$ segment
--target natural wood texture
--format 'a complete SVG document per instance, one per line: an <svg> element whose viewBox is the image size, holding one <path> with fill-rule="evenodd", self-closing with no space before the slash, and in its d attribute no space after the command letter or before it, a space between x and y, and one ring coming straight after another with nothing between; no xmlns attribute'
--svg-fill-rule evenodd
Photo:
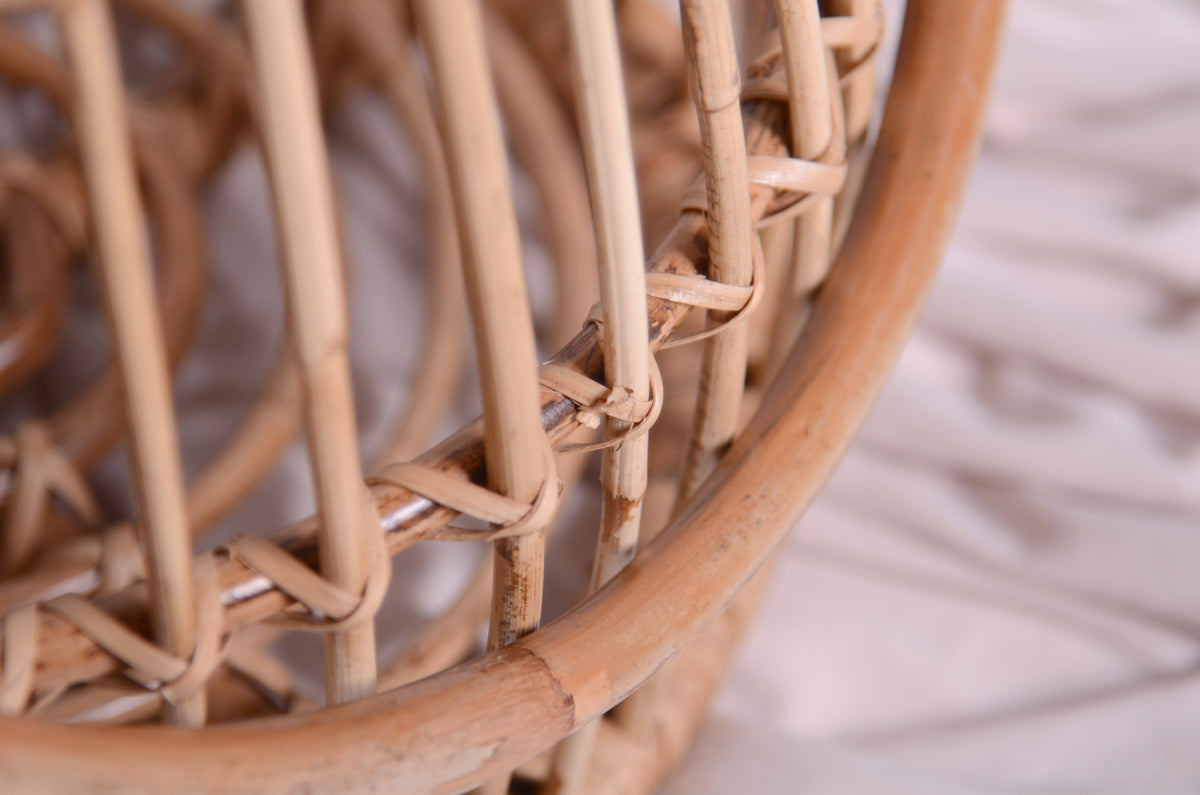
<svg viewBox="0 0 1200 795"><path fill-rule="evenodd" d="M456 381L462 302L453 207L445 208L440 195L445 177L432 168L443 159L429 101L421 81L406 18L379 0L318 5L314 25L319 31L315 44L318 63L337 64L324 78L332 86L354 87L359 79L379 86L407 127L430 175L429 193L432 204L433 292L429 326L412 399L390 447L381 457L382 464L411 457L431 429L434 412L444 410ZM568 340L595 299L595 258L582 163L572 132L542 71L501 17L491 13L485 21L498 98L506 121L509 144L518 163L528 171L542 211L544 240L554 262L557 299L544 341ZM491 570L474 578L461 599L443 615L430 622L380 677L395 684L432 673L467 657L473 646L475 629L487 616L487 593L491 580ZM587 461L580 455L561 456L557 472L568 494Z"/></svg>
<svg viewBox="0 0 1200 795"><path fill-rule="evenodd" d="M230 439L187 485L185 503L189 528L193 538L198 538L254 488L298 430L302 409L297 372L287 350L251 408ZM105 529L103 539L86 536L78 538L70 551L61 548L50 562L41 563L34 571L0 582L0 614L25 601L63 592L88 593L98 589L105 592L124 587L144 574L141 557L136 550L112 541L124 530ZM60 466L68 466L63 458Z"/></svg>
<svg viewBox="0 0 1200 795"><path fill-rule="evenodd" d="M568 4L575 67L578 71L580 123L588 171L599 256L605 380L618 400L629 394L634 400L647 401L651 398L645 276L641 262L643 246L637 203L637 189L613 8L583 0L573 0ZM643 435L606 449L601 466L602 503L600 534L591 583L592 590L599 587L631 560L636 550L642 499L646 486L647 439ZM606 422L606 435L614 439L630 431L634 423L609 417Z"/></svg>
<svg viewBox="0 0 1200 795"><path fill-rule="evenodd" d="M532 180L544 221L544 243L556 267L555 312L547 333L541 338L553 350L569 341L598 297L597 261L584 167L578 147L577 137L552 90L551 78L521 42L508 21L493 11L484 17L499 104L504 116L511 154Z"/></svg>
<svg viewBox="0 0 1200 795"><path fill-rule="evenodd" d="M474 0L436 1L417 2L417 18L439 104L442 131L460 228L460 241L483 390L485 444L489 487L505 495L531 505L547 478L553 478L553 466L539 417L533 333L507 168L488 67L479 9ZM494 603L489 640L491 649L508 644L536 628L541 613L544 536L540 529L528 534L496 541L493 585Z"/></svg>
<svg viewBox="0 0 1200 795"><path fill-rule="evenodd" d="M444 156L431 101L427 93L415 42L411 36L406 4L380 0L351 0L315 6L318 35L314 44L318 61L325 66L328 91L337 96L358 85L357 73L384 96L411 141L422 170L426 199L426 219L429 227L427 276L428 312L421 354L412 378L409 401L384 449L376 457L379 465L410 460L424 450L437 429L437 423L458 390L465 362L466 310L454 210Z"/></svg>
<svg viewBox="0 0 1200 795"><path fill-rule="evenodd" d="M535 346L515 215L479 9L475 0L426 0L417 4L417 16L435 87L460 232L460 246L483 392L485 447L489 488L521 502L532 504L555 469L538 415ZM494 541L493 599L488 642L490 650L510 644L537 628L541 618L545 553L544 526L522 535ZM484 791L507 791L507 776L491 781Z"/></svg>
<svg viewBox="0 0 1200 795"><path fill-rule="evenodd" d="M89 639L53 617L43 616L43 636L46 649L52 649L38 675L38 689L53 688L119 669L119 663ZM385 539L390 554L395 555L424 538L433 536L457 514L403 488L378 481L371 488L384 521ZM272 615L294 603L226 553L218 552L215 558L225 611L225 627L231 629ZM654 272L688 274L703 266L705 226L699 213L689 212L684 215L674 233L652 257L648 269ZM476 421L417 459L466 480L481 470L483 462L482 423ZM595 328L587 325L554 359L557 364L597 377L601 371L600 340ZM552 443L562 440L578 427L575 404L556 393L542 393L542 422ZM652 351L662 345L688 313L689 306L652 297L648 302ZM275 540L313 568L318 566L315 536L316 522L308 519L276 535ZM101 600L103 607L134 627L144 624L144 596L136 586ZM782 151L782 141L765 125L753 135L757 146L767 151ZM766 119L779 120L775 108L760 108ZM760 211L773 192L760 190Z"/></svg>
<svg viewBox="0 0 1200 795"><path fill-rule="evenodd" d="M855 68L854 73L842 90L845 108L847 139L850 143L857 143L865 136L870 121L875 95L875 84L877 77L877 69L873 59L863 63L872 48L867 44L860 44L839 51L836 55L838 67L843 70ZM831 13L862 18L875 18L882 27L882 11L879 0L827 0Z"/></svg>
<svg viewBox="0 0 1200 795"><path fill-rule="evenodd" d="M605 377L613 397L647 401L651 398L645 278L641 263L643 247L635 171L614 12L611 6L584 0L572 0L568 4L579 123L587 165L599 260ZM636 553L647 480L648 437L642 434L604 450L601 465L602 497L599 534L589 587L593 591L612 578ZM596 721L563 742L555 761L550 792L579 792L599 726ZM606 436L612 440L630 432L636 423L609 417L605 423Z"/></svg>
<svg viewBox="0 0 1200 795"><path fill-rule="evenodd" d="M789 97L789 117L792 134L792 150L795 157L812 160L830 157L835 146L844 149L844 142L835 142L829 75L827 68L828 55L823 42L817 0L775 0ZM806 295L819 284L827 272L832 248L833 196L820 196L794 223L792 260L783 289L779 293L779 307L774 334L775 349L772 366L777 367L802 327L806 313L798 310Z"/></svg>
<svg viewBox="0 0 1200 795"><path fill-rule="evenodd" d="M359 594L367 582L369 533L377 532L365 507L347 354L347 325L341 275L343 271L334 214L333 200L304 25L298 0L253 0L242 4L260 83L264 142L277 206L290 325L305 401L305 420L320 523L320 571L335 585ZM370 695L375 690L376 670L374 625L368 620L348 629L331 632L326 640L326 696L329 703L341 703Z"/></svg>
<svg viewBox="0 0 1200 795"><path fill-rule="evenodd" d="M146 124L144 109L135 104L132 121L134 158L143 185L159 269L159 309L169 364L172 368L180 361L197 321L204 282L204 250L195 200L176 167L185 160L179 148L165 149L163 141L179 142L164 131ZM23 194L14 204L14 212L31 202L41 207L49 226L36 213L12 235L14 268L46 271L57 257L81 254L86 200L74 161L56 156L33 171L17 168L9 183ZM47 450L64 467L81 472L102 456L120 437L126 427L118 373L115 363L75 399L44 419L55 445ZM0 69L12 80L38 88L65 110L70 106L68 75L61 65L5 26L0 26ZM94 560L92 538L78 538L78 552L52 557L57 575L42 568L29 574L29 581L5 581L0 603L11 604L38 592L46 582L69 580L80 585L97 582L88 572L89 559ZM227 507L253 480L223 481L238 488L212 491L195 501L188 495L189 516L207 514L207 519ZM42 495L43 510L27 515L39 526L58 519L56 504ZM174 119L187 130L210 130L213 126L201 123L189 112L180 112ZM39 228L49 234L41 249L22 243ZM17 461L17 467L44 468L38 461ZM262 447L253 448L258 461L270 460ZM10 511L26 513L29 505L13 504ZM43 533L38 544L46 547L53 538ZM156 0L138 0L131 4L155 6ZM231 459L223 456L216 464L230 463ZM192 522L193 533L204 525ZM246 474L244 468L227 474Z"/></svg>
<svg viewBox="0 0 1200 795"><path fill-rule="evenodd" d="M16 429L15 491L6 495L6 552L21 542L11 534L28 521L37 544L35 568L21 578L3 581L0 602L7 607L37 595L119 588L146 573L130 525L121 524L97 536L86 534L60 539L62 523L83 520L90 525L98 520L86 491L63 486L83 480L70 461L86 466L121 436L125 425L115 364L97 381L46 423L57 444L32 446L18 441L43 437L37 422ZM132 113L134 153L150 213L160 268L160 297L168 356L172 367L180 359L197 318L203 280L204 245L199 235L194 194L182 182L209 173L233 137L228 130L242 92L233 85L238 81L216 79L196 95L197 103L170 104L159 117L134 100ZM198 533L254 484L295 429L290 400L269 388L233 439L205 469L187 494L187 513L193 534ZM39 206L44 215L21 213L22 227L8 238L20 243L37 230L47 230L50 238L43 247L13 246L14 268L42 271L61 247L73 256L82 244L85 204L74 161L57 155L32 169L16 166L5 183L20 193L14 207ZM0 27L0 68L10 78L39 88L66 111L70 106L66 72L56 62L6 27ZM206 56L218 54L228 43L215 24L161 0L129 0L123 5L160 22L186 46ZM235 48L213 61L218 78L237 72L243 60ZM3 448L8 451L13 439L4 439Z"/></svg>
<svg viewBox="0 0 1200 795"><path fill-rule="evenodd" d="M161 326L155 311L149 254L141 225L141 215L112 22L103 0L80 0L65 7L60 18L75 94L76 121L91 204L101 280L130 429L130 448L154 609L155 637L169 653L187 659L196 647L196 619L192 583L190 537L184 500L182 471ZM166 707L167 720L184 725L203 725L206 705L202 691Z"/></svg>
<svg viewBox="0 0 1200 795"><path fill-rule="evenodd" d="M155 234L155 261L161 264L156 313L160 319L168 364L172 371L184 357L199 319L205 281L204 248L196 200L158 146L139 146L133 154L144 186L147 213ZM59 449L80 469L87 469L99 461L121 438L126 426L120 409L122 386L114 364L69 403L55 411L46 419Z"/></svg>
<svg viewBox="0 0 1200 795"><path fill-rule="evenodd" d="M769 564L758 571L721 614L714 618L678 656L667 664L661 676L655 678L655 695L652 732L645 736L632 734L613 721L596 721L600 726L596 752L588 761L584 791L588 795L649 795L676 766L687 751L695 732L701 728L710 703L731 661L730 650L736 648L752 621L774 568Z"/></svg>
<svg viewBox="0 0 1200 795"><path fill-rule="evenodd" d="M693 98L700 124L709 226L709 277L715 281L740 286L751 284L754 234L750 203L747 160L740 104L740 72L729 12L724 0L685 0L681 4L682 27ZM700 391L696 408L693 434L686 455L679 493L680 505L688 500L725 452L737 429L747 361L747 326L736 322L706 341L702 363ZM735 313L709 312L709 328L728 322Z"/></svg>
<svg viewBox="0 0 1200 795"><path fill-rule="evenodd" d="M431 516L427 513L414 516L412 496L401 493L386 501L393 516L404 516L405 520L391 526L394 532L391 538L394 551L416 540L421 533L435 527L439 516L436 512ZM698 230L703 230L695 217L686 219L675 239L655 257L653 267L657 270L684 270L693 267L692 260L697 259ZM255 598L268 590L257 585L248 589L246 581L242 581L228 591L226 598L239 609L230 616L231 625L263 614L256 611L277 609L282 603L273 600ZM671 331L682 310L678 305L665 304L660 308L655 308L654 334L659 341ZM588 336L585 332L580 343L571 348L563 361L573 361L575 366L592 361L587 342ZM558 408L548 407L547 420L558 435L563 427L562 421L566 416ZM222 566L227 582L234 583L246 574L231 562ZM454 463L472 466L472 453ZM768 135L766 139L772 147L778 142ZM759 134L756 146L764 146ZM302 546L299 549L305 555L308 548ZM443 522L447 513L441 512L440 518ZM592 369L594 365L586 364L584 369ZM651 307L658 307L658 302L651 302ZM467 446L461 449L464 453L471 448ZM292 536L293 544L299 537Z"/></svg>
<svg viewBox="0 0 1200 795"><path fill-rule="evenodd" d="M384 482L371 483L379 511L384 516L385 542L393 556L423 538L434 537L456 513L437 505L407 489ZM37 676L37 689L44 690L117 670L121 665L89 639L53 617L44 617L45 646L55 650ZM215 560L226 606L225 623L229 629L270 616L292 604L291 599L222 551ZM650 258L647 271L683 277L704 268L707 231L702 214L690 210L682 216L673 232ZM480 423L471 424L418 459L465 480L480 471L483 461ZM598 331L589 324L554 358L555 363L594 377L599 375L602 361ZM777 128L783 121L778 109L770 103L757 103L753 108L748 145L756 154L782 154L786 150ZM652 351L661 346L689 313L689 304L652 297L648 302ZM552 442L562 439L577 427L577 405L556 393L542 393L542 422ZM305 521L274 536L279 543L310 566L316 567L315 521ZM136 587L102 600L105 608L133 626L141 626L142 596ZM757 217L771 205L776 192L767 186L752 186L752 208Z"/></svg>
<svg viewBox="0 0 1200 795"><path fill-rule="evenodd" d="M680 4L682 34L692 101L699 122L708 226L708 277L714 281L742 287L751 285L756 242L750 195L749 174L740 100L741 74L728 4L722 0L685 0ZM738 311L707 311L706 328L721 330L702 343L699 384L690 437L687 443L676 498L676 510L686 504L723 455L738 429L748 358L748 324L735 320ZM651 681L622 707L620 718L631 734L648 741L657 707L656 683Z"/></svg>
<svg viewBox="0 0 1200 795"><path fill-rule="evenodd" d="M833 134L828 76L826 66L827 55L823 39L817 0L775 0L775 5L788 85L789 103L789 120L791 125L794 156L804 159L815 159L821 156L831 144Z"/></svg>
<svg viewBox="0 0 1200 795"><path fill-rule="evenodd" d="M146 208L155 232L155 260L161 264L158 298L168 359L173 369L186 350L198 318L204 282L204 247L194 198L162 148L178 142L169 135L161 137L147 134L140 114L133 114L130 121L134 134L134 161L144 182ZM95 463L117 442L125 428L120 403L120 385L116 367L112 367L68 404L60 408L46 419L57 447L78 467L84 470ZM61 65L8 26L0 24L0 69L8 78L46 93L64 112L69 108L69 79ZM86 211L82 186L72 166L56 160L49 164L37 195L51 195L56 221L72 254L81 254L82 228ZM206 129L210 126L189 115L180 115L179 127Z"/></svg>
<svg viewBox="0 0 1200 795"><path fill-rule="evenodd" d="M248 86L239 81L249 73L244 52L219 24L163 0L120 0L136 14L161 24L196 56L209 58L214 77L198 96L198 104L171 105L163 119L154 118L134 99L133 129L136 161L143 183L159 264L159 297L168 357L173 368L181 358L198 318L204 280L204 248L194 195L183 182L208 175L233 143ZM187 509L192 535L201 534L256 483L296 431L300 408L293 374L287 374L285 359L229 442L202 470L187 490ZM81 244L85 200L77 185L73 163L57 157L44 165L14 164L8 183L23 194L14 203L13 215L24 219L11 237L14 268L44 272L63 249L69 257ZM76 399L47 418L47 425L67 466L88 467L119 439L124 427L116 369L111 368ZM42 566L23 580L4 581L0 604L12 604L37 593L56 580L85 591L98 581L88 569L102 553L101 566L140 571L141 561L110 561L110 544L99 545L86 535L72 542L76 550L67 555L54 554L52 569ZM67 75L57 62L8 29L0 26L0 68L9 78L38 87L66 110ZM55 518L54 514L33 513L36 525ZM26 243L39 236L46 237L40 248ZM18 461L18 466L42 467L37 461ZM11 510L25 513L29 506L15 505ZM31 203L42 212L24 212Z"/></svg>
<svg viewBox="0 0 1200 795"><path fill-rule="evenodd" d="M732 592L756 569L820 485L869 408L912 322L949 228L978 133L1001 18L1001 2L962 3L957 0L914 0L872 175L846 248L814 303L812 322L759 412L688 508L638 559L582 606L515 645L407 688L312 715L186 734L135 729L105 731L0 721L0 770L13 791L68 787L82 782L134 791L174 786L181 766L188 766L195 786L229 787L228 769L238 770L236 786L265 792L302 786L348 790L402 786L415 791L459 791L510 768L610 707L675 652L723 607ZM703 224L689 211L655 267L670 263L682 270L704 257ZM480 461L467 433L447 443L434 456L460 450L455 468ZM674 311L657 299L651 301L653 335L676 322ZM596 339L585 332L563 358L578 357L583 370ZM550 400L546 423L553 428L573 413ZM388 513L411 495L378 491ZM403 533L388 529L392 550ZM752 144L760 146L759 129L751 125Z"/></svg>
<svg viewBox="0 0 1200 795"><path fill-rule="evenodd" d="M880 0L834 0L830 4L831 13L852 14L856 20L874 23L874 44L867 41L835 49L834 56L838 72L844 76L839 79L844 120L846 151L849 173L845 187L834 200L833 235L834 251L840 246L845 237L862 185L870 153L867 138L873 109L876 103L878 71L876 62L878 47L884 33L884 15Z"/></svg>
<svg viewBox="0 0 1200 795"><path fill-rule="evenodd" d="M465 365L466 311L462 280L462 270L454 211L444 156L430 100L425 92L417 54L412 48L400 49L377 49L383 65L382 87L388 98L401 114L425 165L432 223L430 277L434 301L429 311L432 319L418 370L413 380L417 386L403 419L381 460L386 462L409 460L425 449L436 427L435 423L456 391ZM388 41L375 39L373 46L377 48Z"/></svg>

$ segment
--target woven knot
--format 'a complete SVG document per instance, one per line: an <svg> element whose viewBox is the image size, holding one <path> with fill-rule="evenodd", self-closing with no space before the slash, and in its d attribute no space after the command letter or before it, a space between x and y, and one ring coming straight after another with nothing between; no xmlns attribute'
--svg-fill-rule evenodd
<svg viewBox="0 0 1200 795"><path fill-rule="evenodd" d="M618 386L610 388L575 370L551 363L539 367L539 379L542 386L567 398L577 405L577 419L586 427L597 429L603 416L631 424L628 428L601 441L592 443L564 443L556 446L555 451L559 453L579 453L614 447L645 435L653 426L661 413L663 402L663 385L660 369L652 355L649 360L650 368L649 398L637 399L628 388ZM603 324L595 318L595 311L589 317L603 335Z"/></svg>
<svg viewBox="0 0 1200 795"><path fill-rule="evenodd" d="M841 110L840 99L836 99L831 110L832 124L830 142L815 159L806 159L788 156L782 157L757 156L748 158L749 182L774 189L777 195L771 207L757 223L759 229L790 218L794 218L809 210L820 198L838 194L843 189L848 173L848 164L843 146L835 145L845 137L845 119ZM743 92L743 98L789 103L790 99L787 82L781 70L770 75L748 81ZM685 198L685 208L696 202L690 192Z"/></svg>
<svg viewBox="0 0 1200 795"><path fill-rule="evenodd" d="M373 619L386 595L391 575L391 560L385 545L382 527L372 499L364 495L363 506L368 555L366 579L361 592L355 593L326 579L275 543L262 537L246 536L237 538L227 547L231 556L265 577L299 604L300 610L286 612L269 619L268 623L285 629L322 632L343 631Z"/></svg>
<svg viewBox="0 0 1200 795"><path fill-rule="evenodd" d="M756 226L761 228L802 214L811 208L820 197L838 194L845 184L848 168L844 146L834 145L845 138L845 120L839 100L835 100L831 108L832 128L830 143L817 157L810 159L791 157L749 157L750 182L772 188L781 193ZM875 58L883 30L882 4L876 2L871 13L863 15L821 18L822 41L829 50L867 47L862 55L831 78L838 88L845 88L861 77L864 69ZM791 100L782 62L782 45L776 28L767 44L767 51L755 61L757 65L775 64L774 68L762 66L770 72L746 79L742 89L742 101L768 101L789 104ZM693 187L685 198L685 209L704 209L703 196Z"/></svg>
<svg viewBox="0 0 1200 795"><path fill-rule="evenodd" d="M193 576L196 595L196 642L190 658L179 657L150 642L81 596L70 593L40 605L30 604L18 608L5 617L3 631L4 643L0 687L0 713L13 715L28 711L34 692L33 676L38 653L37 642L40 622L39 611L52 615L73 627L126 666L126 676L172 703L180 703L203 687L224 656L223 614L215 570L210 555L197 560ZM53 699L53 693L42 701Z"/></svg>
<svg viewBox="0 0 1200 795"><path fill-rule="evenodd" d="M820 24L822 42L828 50L837 50L864 47L863 53L851 63L841 69L838 79L840 85L844 87L858 78L865 66L875 58L884 33L884 12L881 0L876 0L871 11L862 15L821 17ZM762 45L762 54L755 59L756 65L780 60L782 49L780 29L775 28L768 35ZM776 99L786 102L786 94L782 97L775 92L770 96L761 96L762 77L756 76L744 81L742 88L742 100L761 99Z"/></svg>
<svg viewBox="0 0 1200 795"><path fill-rule="evenodd" d="M552 451L547 443L545 450L545 475L534 499L527 503L505 496L444 471L414 462L390 464L367 481L369 485L383 484L402 487L461 514L479 519L489 524L489 529L479 530L448 525L433 530L428 539L444 541L492 541L541 531L551 522L557 510L564 486L557 476Z"/></svg>
<svg viewBox="0 0 1200 795"><path fill-rule="evenodd" d="M827 162L831 148L821 158L810 160L784 156L747 156L748 182L771 188L785 195L776 202L781 208L767 214L756 224L760 228L788 217L793 217L808 209L815 197L836 195L844 187L849 167L843 157L836 162ZM686 192L681 203L681 210L707 211L707 196L702 173ZM781 84L785 94L787 85Z"/></svg>
<svg viewBox="0 0 1200 795"><path fill-rule="evenodd" d="M0 528L0 575L10 575L19 571L28 564L45 541L45 522L51 497L58 498L89 526L99 522L99 510L84 479L71 462L55 448L45 427L33 421L20 426L12 437L0 438L0 469L8 469L12 474Z"/></svg>
<svg viewBox="0 0 1200 795"><path fill-rule="evenodd" d="M715 281L696 274L646 273L646 291L648 296L713 312L733 314L702 331L681 337L669 339L660 346L660 351L703 340L720 333L735 324L746 322L761 303L765 280L764 257L760 238L756 233L752 237L752 272L750 285L733 285Z"/></svg>

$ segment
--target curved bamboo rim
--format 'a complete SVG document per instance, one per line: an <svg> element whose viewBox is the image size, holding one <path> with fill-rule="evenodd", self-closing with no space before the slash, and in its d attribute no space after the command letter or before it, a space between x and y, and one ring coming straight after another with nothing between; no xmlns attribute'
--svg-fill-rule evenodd
<svg viewBox="0 0 1200 795"><path fill-rule="evenodd" d="M297 788L359 790L382 784L414 791L458 792L526 759L612 706L679 651L697 631L713 619L772 552L833 469L881 388L917 313L951 227L980 131L988 82L999 38L1003 0L912 0L893 86L867 185L846 246L815 301L810 329L799 342L755 417L692 503L638 558L591 598L555 622L515 644L405 688L306 716L266 719L196 732L145 728L99 729L0 719L0 774L13 792L80 786L138 791L180 787L218 791L277 791Z"/></svg>

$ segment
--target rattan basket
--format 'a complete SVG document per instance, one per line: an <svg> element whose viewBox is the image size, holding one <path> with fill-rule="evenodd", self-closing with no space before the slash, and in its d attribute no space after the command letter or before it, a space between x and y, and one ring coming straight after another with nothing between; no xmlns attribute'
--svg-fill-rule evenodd
<svg viewBox="0 0 1200 795"><path fill-rule="evenodd" d="M678 20L651 0L535 2L531 0L254 0L197 7L165 0L1 2L0 71L16 98L35 96L50 109L38 136L0 154L6 280L0 388L33 404L0 442L7 483L0 529L0 791L142 791L649 792L687 746L753 607L764 564L835 466L887 377L935 270L978 139L1003 5L1000 0L910 0L883 120L871 135L882 12L876 0L778 0L772 4L682 0ZM350 92L376 94L398 118L426 182L429 318L411 397L379 462L364 476L347 349L346 259L320 115ZM170 380L204 308L204 190L237 153L258 147L271 178L289 341L234 435L185 483ZM397 554L428 541L491 544L491 565L398 653L379 658L389 626L377 620ZM251 491L302 427L307 443L316 515L272 534L248 527L230 543L207 550L202 536ZM80 311L75 260L90 259L112 355L107 370L64 402L31 399L59 347L60 328ZM540 343L566 344L540 367L509 172L511 158L532 184L557 295ZM595 551L580 603L540 629L549 532L582 534ZM294 686L295 663L268 651L282 633L324 634L325 708ZM466 331L472 329L483 415L425 451L443 412L461 390ZM136 508L128 518L96 499L88 471L123 441ZM555 527L556 508L599 473L599 515Z"/></svg>

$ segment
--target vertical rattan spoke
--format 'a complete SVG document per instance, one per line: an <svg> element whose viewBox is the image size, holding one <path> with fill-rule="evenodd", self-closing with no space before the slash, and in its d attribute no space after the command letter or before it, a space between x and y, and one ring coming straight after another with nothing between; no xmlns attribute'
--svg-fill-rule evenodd
<svg viewBox="0 0 1200 795"><path fill-rule="evenodd" d="M196 619L191 571L191 553L177 435L160 317L156 310L147 241L144 233L112 21L104 0L79 0L65 5L61 17L66 51L70 60L76 112L76 126L81 147L107 313L124 393L140 518L149 568L156 638L167 651L185 660L193 654L196 641ZM205 719L204 693L198 692L166 708L167 720L186 725L202 725Z"/></svg>
<svg viewBox="0 0 1200 795"><path fill-rule="evenodd" d="M466 316L456 224L444 156L430 97L427 91L404 3L375 2L325 6L328 15L344 17L352 32L351 40L377 72L378 87L410 138L421 165L427 204L426 222L429 229L428 316L423 349L413 378L408 405L390 440L377 460L380 465L412 459L423 451L460 383L465 356Z"/></svg>
<svg viewBox="0 0 1200 795"><path fill-rule="evenodd" d="M728 5L722 0L685 0L681 3L683 34L693 98L699 117L703 147L709 230L709 278L724 283L743 286L751 283L754 232L751 217L746 153L740 102L740 75ZM687 452L678 500L686 500L713 469L736 432L744 387L747 354L747 325L737 322L706 342L703 354L701 380L692 438ZM727 313L709 312L709 326L729 320Z"/></svg>
<svg viewBox="0 0 1200 795"><path fill-rule="evenodd" d="M867 132L875 99L876 69L874 59L860 64L861 60L866 57L872 45L867 42L840 50L836 53L837 65L842 71L857 66L849 81L843 88L846 122L846 139L851 142L858 142ZM830 14L860 17L880 14L879 0L829 0Z"/></svg>
<svg viewBox="0 0 1200 795"><path fill-rule="evenodd" d="M460 232L460 246L483 391L485 450L489 487L514 499L532 504L554 465L540 424L534 337L506 159L477 0L422 0L416 4L418 25L430 66ZM541 617L545 544L544 528L536 528L531 533L495 541L492 604L488 646L493 649L511 643L538 627ZM485 792L507 791L507 776L490 781Z"/></svg>
<svg viewBox="0 0 1200 795"><path fill-rule="evenodd" d="M844 138L833 140L833 147L845 146L849 170L846 187L834 199L832 246L831 256L839 249L844 239L865 178L867 161L869 154L866 140L875 103L877 70L873 49L877 45L868 40L862 43L834 50L834 64L838 73L847 77L839 80L840 92L835 88L831 88L833 99L840 93L842 102L833 104L835 115L841 109L844 119ZM831 0L828 13L866 19L875 18L881 36L883 27L882 10L879 0Z"/></svg>
<svg viewBox="0 0 1200 795"><path fill-rule="evenodd" d="M321 131L313 73L299 0L246 0L242 6L250 37L262 102L262 135L276 203L282 247L290 330L299 366L306 406L306 427L320 522L320 558L322 574L336 585L356 594L363 590L367 573L368 533L380 532L378 526L369 526L356 437L347 352L347 326L341 263L328 165ZM367 621L347 630L331 633L326 642L326 689L328 702L339 703L370 695L375 689L376 665L373 623Z"/></svg>
<svg viewBox="0 0 1200 795"><path fill-rule="evenodd" d="M650 363L642 237L636 180L615 22L611 5L587 0L572 0L569 4L574 60L578 75L578 104L598 246L606 380L610 388L644 402L650 398ZM601 477L605 495L601 516L601 533L591 585L592 590L608 580L627 563L635 552L646 480L646 436L640 436L605 450ZM628 432L630 423L609 418L606 428L609 437Z"/></svg>
<svg viewBox="0 0 1200 795"><path fill-rule="evenodd" d="M479 9L474 0L424 0L416 4L419 28L430 66L460 230L460 242L482 384L488 481L491 489L523 502L534 503L553 466L540 422L534 337L504 148L488 66ZM538 530L496 542L490 648L508 644L536 628L541 614L544 532Z"/></svg>
<svg viewBox="0 0 1200 795"><path fill-rule="evenodd" d="M804 159L815 159L824 153L830 143L832 135L832 118L830 112L830 95L826 64L827 54L822 38L817 0L775 0L789 94L789 119L792 129L793 156Z"/></svg>
<svg viewBox="0 0 1200 795"><path fill-rule="evenodd" d="M544 243L556 267L555 314L541 342L555 348L572 338L579 329L579 321L597 301L596 252L584 165L580 156L578 136L567 113L561 107L547 77L506 20L496 12L484 16L498 101L505 120L511 154L527 173L537 193L542 216Z"/></svg>
<svg viewBox="0 0 1200 795"><path fill-rule="evenodd" d="M650 399L650 362L644 272L641 262L643 246L635 171L615 19L612 5L591 0L572 0L568 4L578 112L588 174L598 252L606 382L615 393L645 401ZM642 435L605 450L601 465L602 499L600 532L590 587L593 591L621 570L636 552L647 479L647 437ZM563 743L556 756L550 791L578 792L583 785L599 722L592 722ZM629 432L632 424L609 417L605 431L609 438Z"/></svg>
<svg viewBox="0 0 1200 795"><path fill-rule="evenodd" d="M789 98L789 117L792 133L792 155L797 158L812 160L825 156L833 142L830 84L827 68L828 56L822 38L817 0L775 0L783 51ZM828 270L831 251L834 204L832 196L821 196L795 222L792 261L787 285L781 295L781 308L775 330L772 369L777 366L799 330L804 314L796 311L794 304L820 283Z"/></svg>

